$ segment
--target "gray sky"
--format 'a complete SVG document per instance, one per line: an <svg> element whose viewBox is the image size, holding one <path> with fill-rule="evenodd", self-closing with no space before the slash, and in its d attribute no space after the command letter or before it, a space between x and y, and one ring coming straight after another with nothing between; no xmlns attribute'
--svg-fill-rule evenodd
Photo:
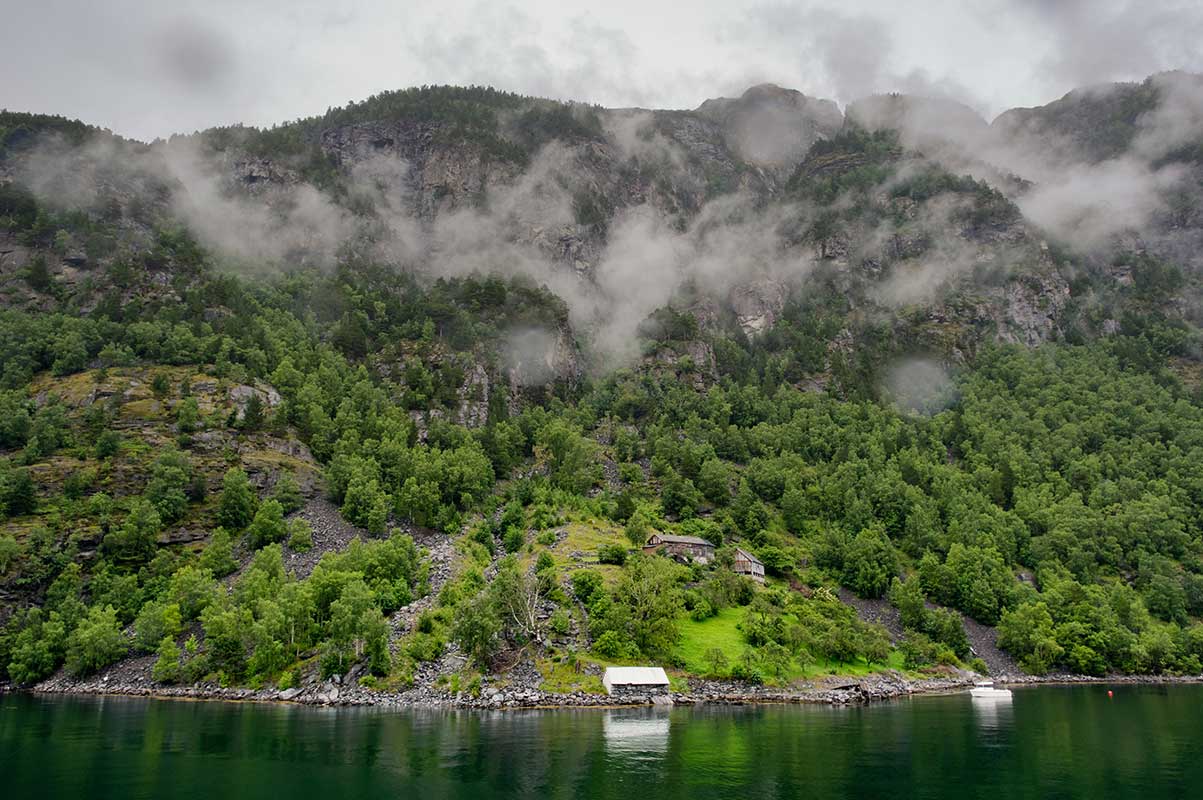
<svg viewBox="0 0 1203 800"><path fill-rule="evenodd" d="M691 108L710 97L735 94L753 83L769 81L844 103L870 92L896 90L948 96L968 102L988 117L1008 107L1044 103L1079 85L1136 78L1170 67L1203 72L1203 3L1193 0L910 0L906 2L709 2L533 0L517 3L470 0L42 0L0 0L0 108L65 114L143 139L233 122L263 125L309 115L379 91L426 83L487 84L518 92L620 106Z"/></svg>

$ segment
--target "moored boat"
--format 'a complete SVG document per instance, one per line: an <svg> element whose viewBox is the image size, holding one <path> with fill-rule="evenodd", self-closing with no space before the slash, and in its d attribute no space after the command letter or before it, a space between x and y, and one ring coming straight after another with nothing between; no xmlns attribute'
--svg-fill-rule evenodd
<svg viewBox="0 0 1203 800"><path fill-rule="evenodd" d="M974 686L970 691L971 696L977 698L1009 698L1013 695L1010 689L1001 689L994 686L993 681L986 680L976 682Z"/></svg>

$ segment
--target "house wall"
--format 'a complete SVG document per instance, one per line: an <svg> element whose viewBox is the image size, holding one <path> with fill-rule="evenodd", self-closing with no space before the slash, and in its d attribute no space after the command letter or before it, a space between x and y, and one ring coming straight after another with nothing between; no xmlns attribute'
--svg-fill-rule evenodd
<svg viewBox="0 0 1203 800"><path fill-rule="evenodd" d="M745 559L737 559L733 565L733 570L738 574L742 574L747 575L760 582L764 582L764 566Z"/></svg>
<svg viewBox="0 0 1203 800"><path fill-rule="evenodd" d="M670 689L669 685L663 685L655 684L651 685L635 684L619 684L611 687L609 693L612 697L623 698L643 697L653 695L665 695L669 693Z"/></svg>
<svg viewBox="0 0 1203 800"><path fill-rule="evenodd" d="M661 551L673 556L681 558L690 558L701 563L708 563L713 557L713 549L703 546L669 542L656 545L648 545L643 548L645 552L654 553Z"/></svg>

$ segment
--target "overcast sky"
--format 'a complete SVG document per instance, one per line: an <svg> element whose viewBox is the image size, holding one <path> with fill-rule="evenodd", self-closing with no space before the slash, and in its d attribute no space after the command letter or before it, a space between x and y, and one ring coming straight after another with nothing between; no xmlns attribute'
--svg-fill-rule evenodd
<svg viewBox="0 0 1203 800"><path fill-rule="evenodd" d="M1203 4L1198 0L952 0L775 2L620 0L529 0L525 2L359 0L0 0L0 108L65 114L141 139L234 122L263 125L314 114L379 91L427 83L484 84L528 94L622 106L692 108L708 97L737 94L751 84L769 81L844 103L870 92L897 90L948 96L968 102L988 117L1008 107L1044 103L1079 85L1141 77L1167 68L1203 71Z"/></svg>

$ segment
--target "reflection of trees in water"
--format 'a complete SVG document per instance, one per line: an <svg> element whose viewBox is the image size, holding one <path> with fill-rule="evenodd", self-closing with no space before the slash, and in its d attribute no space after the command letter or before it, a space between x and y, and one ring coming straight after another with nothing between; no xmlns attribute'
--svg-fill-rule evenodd
<svg viewBox="0 0 1203 800"><path fill-rule="evenodd" d="M493 712L489 713L167 702L124 699L0 697L0 751L24 754L5 764L7 796L124 798L137 797L207 796L456 798L466 800L516 797L636 800L799 797L1130 796L1149 800L1200 795L1203 686L1116 687L1114 699L1107 699L1105 686L1017 688L1012 703L949 694L853 708L783 706Z"/></svg>

